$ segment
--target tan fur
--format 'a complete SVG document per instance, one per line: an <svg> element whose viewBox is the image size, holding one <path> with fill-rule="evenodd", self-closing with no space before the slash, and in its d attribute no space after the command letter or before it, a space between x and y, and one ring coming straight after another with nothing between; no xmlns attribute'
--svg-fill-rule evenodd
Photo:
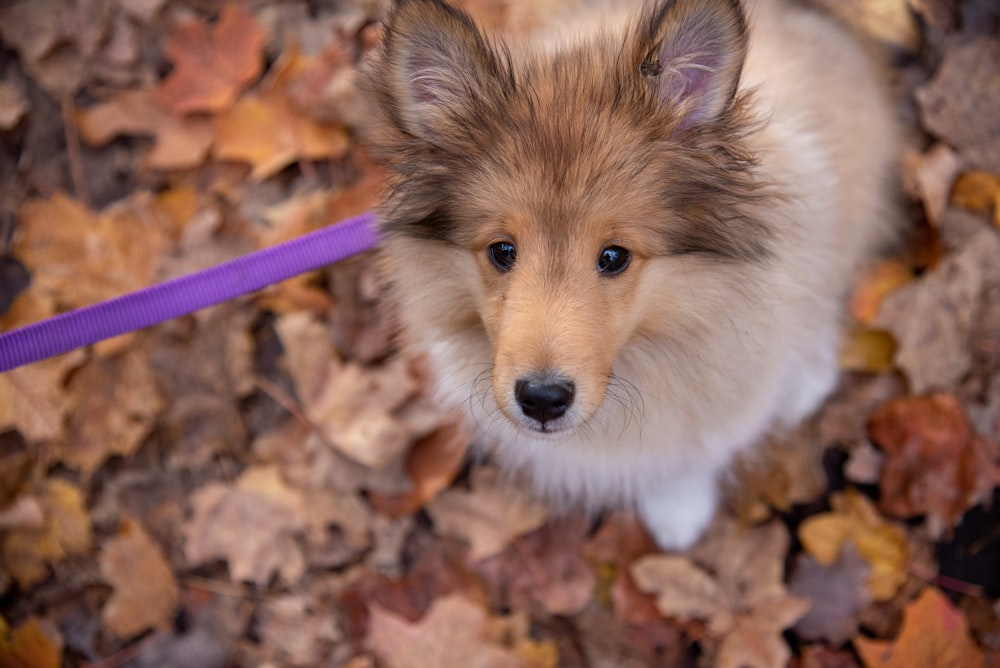
<svg viewBox="0 0 1000 668"><path fill-rule="evenodd" d="M745 28L735 0L660 2L607 27L608 19L562 37L509 48L488 42L465 16L431 0L403 0L389 17L387 43L368 71L369 86L383 114L373 126L372 140L398 175L383 210L384 260L411 344L430 357L443 401L466 406L484 444L493 446L500 459L526 471L544 493L593 506L619 501L637 505L663 547L685 546L697 537L716 505L715 476L737 452L777 425L797 422L813 410L834 385L841 307L856 268L893 234L889 172L896 149L896 129L874 64L851 37L824 17L767 0L749 6L750 40L744 63ZM542 422L527 415L514 391L520 378L553 378L571 381L576 391L564 416ZM600 274L594 266L603 248L616 245L631 251L631 264L619 275ZM488 256L491 243L514 243L518 258L510 271L499 271Z"/></svg>

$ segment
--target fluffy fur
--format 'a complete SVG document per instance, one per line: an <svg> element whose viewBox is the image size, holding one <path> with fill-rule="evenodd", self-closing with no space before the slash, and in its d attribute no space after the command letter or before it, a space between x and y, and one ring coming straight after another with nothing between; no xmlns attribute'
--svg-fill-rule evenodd
<svg viewBox="0 0 1000 668"><path fill-rule="evenodd" d="M744 7L736 0L661 0L643 7L589 13L560 33L509 46L486 36L467 15L437 0L397 0L387 18L384 44L366 71L367 87L378 104L370 141L396 174L381 212L384 262L410 343L428 356L442 401L466 408L481 443L510 467L524 471L546 496L595 508L617 503L635 504L661 547L689 546L707 525L717 505L717 478L734 456L773 428L795 423L813 411L834 386L843 301L858 267L892 233L889 176L898 138L876 65L848 32L816 13L766 0ZM597 262L608 247L626 250L631 260L619 273L601 272ZM497 264L497 247L508 251L507 266Z"/></svg>

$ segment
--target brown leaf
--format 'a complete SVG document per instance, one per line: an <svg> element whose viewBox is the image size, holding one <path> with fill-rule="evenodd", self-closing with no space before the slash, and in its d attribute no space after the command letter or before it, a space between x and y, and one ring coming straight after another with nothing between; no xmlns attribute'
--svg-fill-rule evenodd
<svg viewBox="0 0 1000 668"><path fill-rule="evenodd" d="M854 644L867 668L973 668L984 666L984 655L971 641L965 619L937 589L929 588L905 609L903 627L897 639L891 643L871 640L860 637L855 639Z"/></svg>
<svg viewBox="0 0 1000 668"><path fill-rule="evenodd" d="M908 153L904 156L903 173L904 185L909 195L922 201L925 214L931 225L937 225L948 203L952 185L961 167L961 160L956 152L944 143L937 143L924 154Z"/></svg>
<svg viewBox="0 0 1000 668"><path fill-rule="evenodd" d="M657 596L657 606L663 614L684 620L694 619L705 620L711 635L719 639L715 664L727 668L784 666L792 655L781 634L809 610L809 601L789 595L782 582L788 537L782 525L775 521L758 528L744 529L728 518L718 518L705 536L692 550L692 557L669 555L651 555L637 560L632 567L632 575L640 589Z"/></svg>
<svg viewBox="0 0 1000 668"><path fill-rule="evenodd" d="M23 589L28 589L42 581L48 576L48 565L60 562L70 557L84 554L90 550L92 539L90 519L86 511L82 492L75 486L62 480L53 478L46 482L39 495L45 514L45 526L41 529L12 531L3 536L2 551L3 563L10 574L16 579Z"/></svg>
<svg viewBox="0 0 1000 668"><path fill-rule="evenodd" d="M528 497L526 493L517 487L500 483L497 470L483 467L473 470L471 492L453 488L443 493L429 503L426 508L440 534L465 539L470 545L470 560L477 561L497 554L504 550L513 538L538 528L544 523L549 513L545 505Z"/></svg>
<svg viewBox="0 0 1000 668"><path fill-rule="evenodd" d="M302 666L322 666L329 657L333 647L345 639L331 611L323 610L322 602L309 595L301 594L289 594L265 600L259 608L259 619L257 624L264 646L270 649L281 665Z"/></svg>
<svg viewBox="0 0 1000 668"><path fill-rule="evenodd" d="M1000 265L993 260L1000 255L1000 235L984 226L973 235L960 251L945 258L935 269L887 296L874 325L892 333L899 345L895 363L906 373L915 395L952 387L965 376L971 366L971 355L968 341L985 284L996 279Z"/></svg>
<svg viewBox="0 0 1000 668"><path fill-rule="evenodd" d="M17 430L28 442L55 441L62 436L65 416L72 408L71 398L65 391L65 379L68 373L84 361L86 353L80 349L67 354L8 371L0 375L0 431L11 429Z"/></svg>
<svg viewBox="0 0 1000 668"><path fill-rule="evenodd" d="M938 394L927 397L903 397L888 402L871 417L870 428L872 438L888 455L880 485L880 506L885 512L902 518L926 514L929 528L933 536L940 536L944 530L953 527L969 508L990 498L993 488L1000 483L1000 468L997 464L999 451L996 445L979 437L973 432L957 399L950 394Z"/></svg>
<svg viewBox="0 0 1000 668"><path fill-rule="evenodd" d="M420 622L411 623L375 605L370 606L369 630L364 644L389 668L439 668L443 666L461 666L465 668L511 668L524 665L517 655L486 640L489 619L484 609L456 593L436 600Z"/></svg>
<svg viewBox="0 0 1000 668"><path fill-rule="evenodd" d="M156 102L176 115L194 112L218 112L226 110L232 105L241 89L259 76L263 65L264 34L254 18L242 3L230 2L223 7L218 23L210 28L204 24L196 21L186 21L174 27L164 49L165 53L174 63L174 69L153 93Z"/></svg>
<svg viewBox="0 0 1000 668"><path fill-rule="evenodd" d="M232 487L211 483L195 491L191 499L194 515L184 528L185 541L184 554L189 564L196 565L217 559L228 561L231 580L239 582L248 581L264 586L276 572L287 583L293 584L299 581L305 572L305 559L297 537L305 531L304 501L299 493L287 487L276 470L269 468L252 468L243 473Z"/></svg>
<svg viewBox="0 0 1000 668"><path fill-rule="evenodd" d="M146 157L147 166L156 169L185 169L198 166L205 160L214 141L214 137L210 123L207 119L198 117L183 118L170 114L153 101L153 89L146 88L121 91L108 101L76 112L76 123L85 142L99 146L120 135L154 136L154 145Z"/></svg>
<svg viewBox="0 0 1000 668"><path fill-rule="evenodd" d="M988 172L974 170L963 174L956 180L951 193L951 200L953 204L975 212L991 212L995 223L1000 226L1000 178Z"/></svg>
<svg viewBox="0 0 1000 668"><path fill-rule="evenodd" d="M348 147L347 133L340 125L318 122L293 105L287 89L290 80L305 65L305 59L294 51L288 51L275 66L272 73L257 93L243 96L230 111L214 119L216 137L215 154L218 159L246 162L253 167L252 178L262 181L297 160L316 160L343 156Z"/></svg>
<svg viewBox="0 0 1000 668"><path fill-rule="evenodd" d="M121 638L132 637L150 628L171 629L179 598L179 590L173 574L159 547L134 519L124 518L118 535L105 542L98 560L102 577L112 585L114 591L102 610L101 617L105 628Z"/></svg>
<svg viewBox="0 0 1000 668"><path fill-rule="evenodd" d="M4 81L0 81L0 130L9 131L16 127L30 108L30 104L21 90L17 87Z"/></svg>

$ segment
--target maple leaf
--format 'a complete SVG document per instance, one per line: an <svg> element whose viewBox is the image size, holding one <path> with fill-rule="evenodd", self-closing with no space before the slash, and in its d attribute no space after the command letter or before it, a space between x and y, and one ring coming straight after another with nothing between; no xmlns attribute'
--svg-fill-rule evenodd
<svg viewBox="0 0 1000 668"><path fill-rule="evenodd" d="M705 620L709 633L719 639L715 665L725 668L768 668L785 666L790 656L790 651L781 634L809 610L809 601L789 595L782 582L784 558L788 548L788 536L780 522L773 521L755 529L744 529L728 518L719 518L702 540L693 548L691 557L672 555L650 555L636 560L631 569L632 576L640 590L656 595L656 605L662 614L684 620Z"/></svg>
<svg viewBox="0 0 1000 668"><path fill-rule="evenodd" d="M264 34L257 22L242 3L230 2L223 7L218 23L210 28L198 21L186 21L175 26L165 46L165 53L174 62L174 69L153 93L156 102L176 115L194 112L218 112L229 109L242 87L258 77L263 67Z"/></svg>
<svg viewBox="0 0 1000 668"><path fill-rule="evenodd" d="M789 582L789 589L793 594L811 600L812 608L796 623L795 630L800 637L812 640L825 639L836 647L842 645L856 635L858 630L858 615L872 600L867 584L871 569L851 543L845 543L836 562L830 565L823 565L807 553L797 554L794 570Z"/></svg>
<svg viewBox="0 0 1000 668"><path fill-rule="evenodd" d="M295 107L288 91L289 82L304 66L306 59L292 50L285 53L272 72L256 93L243 96L229 112L214 119L213 124L216 135L215 154L218 159L246 162L253 166L252 177L262 181L298 159L314 160L344 156L349 144L345 128L339 125L319 122Z"/></svg>
<svg viewBox="0 0 1000 668"><path fill-rule="evenodd" d="M984 655L972 642L965 619L937 589L929 588L905 608L902 629L894 642L885 642L858 638L853 642L867 668L973 668L984 666Z"/></svg>
<svg viewBox="0 0 1000 668"><path fill-rule="evenodd" d="M270 647L283 665L302 666L315 666L324 665L324 660L329 658L330 648L344 640L343 633L338 626L335 617L330 614L317 614L323 604L310 595L292 594L268 599L260 606L257 626L264 645Z"/></svg>
<svg viewBox="0 0 1000 668"><path fill-rule="evenodd" d="M824 566L835 566L843 557L845 543L851 542L872 569L867 582L873 600L882 601L892 598L906 580L909 555L904 530L882 519L870 501L854 489L848 489L845 493L831 495L832 511L813 516L804 521L799 528L799 537L806 551Z"/></svg>
<svg viewBox="0 0 1000 668"><path fill-rule="evenodd" d="M902 397L887 402L871 417L870 430L873 440L888 454L880 483L880 506L885 512L901 517L927 514L928 529L936 536L956 524L967 509L988 499L994 487L1000 484L1000 468L997 464L999 450L996 445L976 435L970 426L956 398L949 394L936 394L928 397Z"/></svg>
<svg viewBox="0 0 1000 668"><path fill-rule="evenodd" d="M471 491L452 489L441 494L430 502L426 508L440 534L464 538L470 545L469 559L476 561L501 553L513 538L540 527L548 516L546 505L532 499L521 489L500 483L498 472L493 468L479 467L472 472Z"/></svg>
<svg viewBox="0 0 1000 668"><path fill-rule="evenodd" d="M170 629L179 597L179 590L173 574L160 549L137 521L126 517L121 524L119 534L105 543L98 560L102 576L112 585L114 591L102 610L101 616L105 628L120 637L131 637L149 628Z"/></svg>
<svg viewBox="0 0 1000 668"><path fill-rule="evenodd" d="M421 621L414 624L374 604L369 607L369 626L365 644L388 668L439 668L443 666L461 666L465 668L510 668L522 666L523 662L516 654L487 640L489 617L484 609L457 593L435 600Z"/></svg>

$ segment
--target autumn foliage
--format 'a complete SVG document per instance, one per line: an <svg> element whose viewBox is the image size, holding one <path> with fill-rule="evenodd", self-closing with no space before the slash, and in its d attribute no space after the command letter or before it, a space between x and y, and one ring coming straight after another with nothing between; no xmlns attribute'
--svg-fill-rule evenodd
<svg viewBox="0 0 1000 668"><path fill-rule="evenodd" d="M1000 11L989 0L820 1L895 53L900 106L913 126L902 175L911 233L905 245L858 277L842 358L843 378L836 396L802 429L772 435L763 458L740 462L727 507L695 548L664 555L629 512L556 514L487 462L466 457L472 436L459 418L427 398L424 362L399 354L377 264L369 254L204 311L0 375L0 668L64 666L340 666L354 668L641 666L958 668L1000 665L1000 119ZM384 176L357 138L367 115L353 80L359 62L379 39L377 2L216 2L177 0L16 0L0 3L0 329L16 327L266 247L374 207ZM463 6L516 37L557 12L555 0L464 0Z"/></svg>

